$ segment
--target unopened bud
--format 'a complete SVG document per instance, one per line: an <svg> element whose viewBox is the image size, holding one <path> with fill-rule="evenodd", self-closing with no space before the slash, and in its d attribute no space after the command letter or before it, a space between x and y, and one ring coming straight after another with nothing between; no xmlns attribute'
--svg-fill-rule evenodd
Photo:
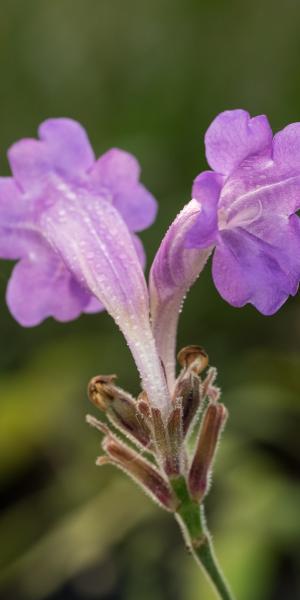
<svg viewBox="0 0 300 600"><path fill-rule="evenodd" d="M173 410L169 418L167 428L168 435L169 441L169 451L168 462L166 471L169 476L175 476L180 474L181 470L182 463L184 458L183 453L183 444L182 411L182 405L178 404Z"/></svg>
<svg viewBox="0 0 300 600"><path fill-rule="evenodd" d="M165 473L170 477L178 475L180 472L181 461L182 433L182 408L178 403L172 411L166 424L165 424L160 411L158 408L151 408L152 418L153 436L155 440L156 454Z"/></svg>
<svg viewBox="0 0 300 600"><path fill-rule="evenodd" d="M227 410L223 404L211 403L208 407L204 415L198 440L194 456L189 474L189 487L192 497L200 501L204 496L208 490L209 480L209 476L213 463L219 439L225 424L227 417Z"/></svg>
<svg viewBox="0 0 300 600"><path fill-rule="evenodd" d="M208 356L204 350L204 349L199 346L195 345L190 345L180 350L177 356L178 361L180 365L184 368L188 369L189 368L199 375L208 365Z"/></svg>
<svg viewBox="0 0 300 600"><path fill-rule="evenodd" d="M143 390L139 395L137 399L137 410L139 414L140 418L142 418L146 423L149 429L151 428L151 410L148 399L147 393Z"/></svg>
<svg viewBox="0 0 300 600"><path fill-rule="evenodd" d="M88 394L91 401L96 407L103 411L106 411L114 397L114 391L115 387L114 383L117 377L116 375L100 375L92 378L88 385Z"/></svg>
<svg viewBox="0 0 300 600"><path fill-rule="evenodd" d="M176 402L180 401L182 405L182 419L183 423L182 427L184 436L186 435L196 415L201 403L202 397L201 398L200 378L192 371L188 370L182 372L177 381L174 392L174 401Z"/></svg>
<svg viewBox="0 0 300 600"><path fill-rule="evenodd" d="M139 417L137 410L137 403L131 395L115 385L116 375L98 376L93 378L89 384L88 389L89 398L98 408L106 413L108 418L112 424L125 434L129 436L135 441L139 442L143 446L149 447L150 441L150 432L146 422Z"/></svg>
<svg viewBox="0 0 300 600"><path fill-rule="evenodd" d="M96 464L101 465L110 462L120 468L135 480L141 486L143 490L155 500L159 502L163 507L170 511L175 511L178 503L176 497L166 481L159 472L150 462L143 458L135 451L124 444L119 439L112 435L108 435L103 442L103 448L108 456L104 457L99 457Z"/></svg>

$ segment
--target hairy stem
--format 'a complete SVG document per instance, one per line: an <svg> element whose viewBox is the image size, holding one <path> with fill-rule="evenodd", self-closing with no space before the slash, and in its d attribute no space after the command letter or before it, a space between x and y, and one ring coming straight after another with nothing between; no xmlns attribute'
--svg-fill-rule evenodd
<svg viewBox="0 0 300 600"><path fill-rule="evenodd" d="M199 503L190 498L184 477L180 477L172 480L172 485L180 501L180 505L175 514L176 519L180 526L187 546L197 562L202 568L213 585L219 599L224 600L235 600L228 586L216 559L213 549L211 539L205 521L203 508L199 506Z"/></svg>

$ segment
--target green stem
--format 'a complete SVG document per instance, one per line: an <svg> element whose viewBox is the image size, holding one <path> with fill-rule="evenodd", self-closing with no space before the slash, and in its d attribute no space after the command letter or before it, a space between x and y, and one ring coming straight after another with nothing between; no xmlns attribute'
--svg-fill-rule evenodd
<svg viewBox="0 0 300 600"><path fill-rule="evenodd" d="M174 490L180 501L180 505L175 514L176 519L180 526L186 543L191 552L198 564L200 564L206 574L213 585L218 596L222 600L235 600L228 586L216 559L213 549L211 539L205 521L203 508L199 506L199 503L190 498L184 477L180 477L175 479L171 482Z"/></svg>

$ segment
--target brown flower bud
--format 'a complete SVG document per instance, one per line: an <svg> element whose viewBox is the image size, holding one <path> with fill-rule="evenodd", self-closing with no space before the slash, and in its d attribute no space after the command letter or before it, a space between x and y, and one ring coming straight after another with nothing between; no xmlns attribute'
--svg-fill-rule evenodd
<svg viewBox="0 0 300 600"><path fill-rule="evenodd" d="M174 392L174 402L180 401L182 405L182 419L183 423L182 427L184 436L186 435L196 415L201 403L202 398L201 393L201 383L199 377L192 371L188 369L183 371L177 380Z"/></svg>
<svg viewBox="0 0 300 600"><path fill-rule="evenodd" d="M199 346L195 345L190 345L180 350L177 356L178 361L180 365L184 368L188 369L189 368L199 375L208 365L208 356L204 350L204 349Z"/></svg>
<svg viewBox="0 0 300 600"><path fill-rule="evenodd" d="M151 419L153 431L153 436L155 441L155 445L157 450L157 454L164 467L167 460L170 452L169 446L169 442L167 433L160 409L151 407Z"/></svg>
<svg viewBox="0 0 300 600"><path fill-rule="evenodd" d="M90 382L88 388L89 399L101 410L105 412L111 423L126 435L128 435L134 441L145 447L150 447L150 432L145 420L141 419L137 410L137 403L131 395L115 385L116 375L111 375L107 376L98 376L93 378Z"/></svg>
<svg viewBox="0 0 300 600"><path fill-rule="evenodd" d="M97 461L98 466L109 462L120 468L135 480L142 488L145 492L166 509L170 511L175 511L178 503L176 498L168 483L154 466L148 461L131 448L127 446L116 437L110 434L104 438L103 447L108 456L100 457Z"/></svg>
<svg viewBox="0 0 300 600"><path fill-rule="evenodd" d="M209 476L213 463L219 439L227 418L227 410L223 404L210 403L204 415L194 455L189 474L189 488L192 496L200 502L208 490Z"/></svg>
<svg viewBox="0 0 300 600"><path fill-rule="evenodd" d="M183 440L182 417L182 407L179 403L172 411L168 421L167 430L169 441L169 454L168 459L167 472L169 476L175 476L180 474L183 460Z"/></svg>

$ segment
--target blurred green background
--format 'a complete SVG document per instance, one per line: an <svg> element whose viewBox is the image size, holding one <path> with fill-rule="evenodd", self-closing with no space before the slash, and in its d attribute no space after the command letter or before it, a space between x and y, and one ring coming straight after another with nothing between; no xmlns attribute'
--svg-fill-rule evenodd
<svg viewBox="0 0 300 600"><path fill-rule="evenodd" d="M1 174L7 174L6 148L18 138L36 135L37 126L45 117L70 116L83 123L98 154L115 145L137 154L143 167L143 180L159 200L159 220L142 235L150 263L163 233L182 205L190 199L191 180L206 167L202 135L215 115L224 109L241 107L255 114L267 113L275 131L300 118L300 6L298 0L255 0L251 2L212 0L8 0L0 2L0 114ZM94 461L99 451L100 437L85 425L84 414L91 410L85 392L88 379L95 374L118 372L120 385L136 394L139 379L124 340L107 314L81 317L78 321L63 325L50 320L35 329L22 329L9 315L4 298L6 285L13 263L1 263L0 272L0 545L0 600L92 600L214 600L210 588L185 550L175 522L148 501L125 476L109 467L95 468ZM299 541L299 490L296 446L299 438L300 297L290 300L275 317L264 318L252 308L232 309L217 295L208 267L187 298L180 324L178 347L191 343L202 343L219 371L219 380L230 416L215 469L214 484L206 504L217 552L239 600L295 600L300 594L296 546Z"/></svg>

